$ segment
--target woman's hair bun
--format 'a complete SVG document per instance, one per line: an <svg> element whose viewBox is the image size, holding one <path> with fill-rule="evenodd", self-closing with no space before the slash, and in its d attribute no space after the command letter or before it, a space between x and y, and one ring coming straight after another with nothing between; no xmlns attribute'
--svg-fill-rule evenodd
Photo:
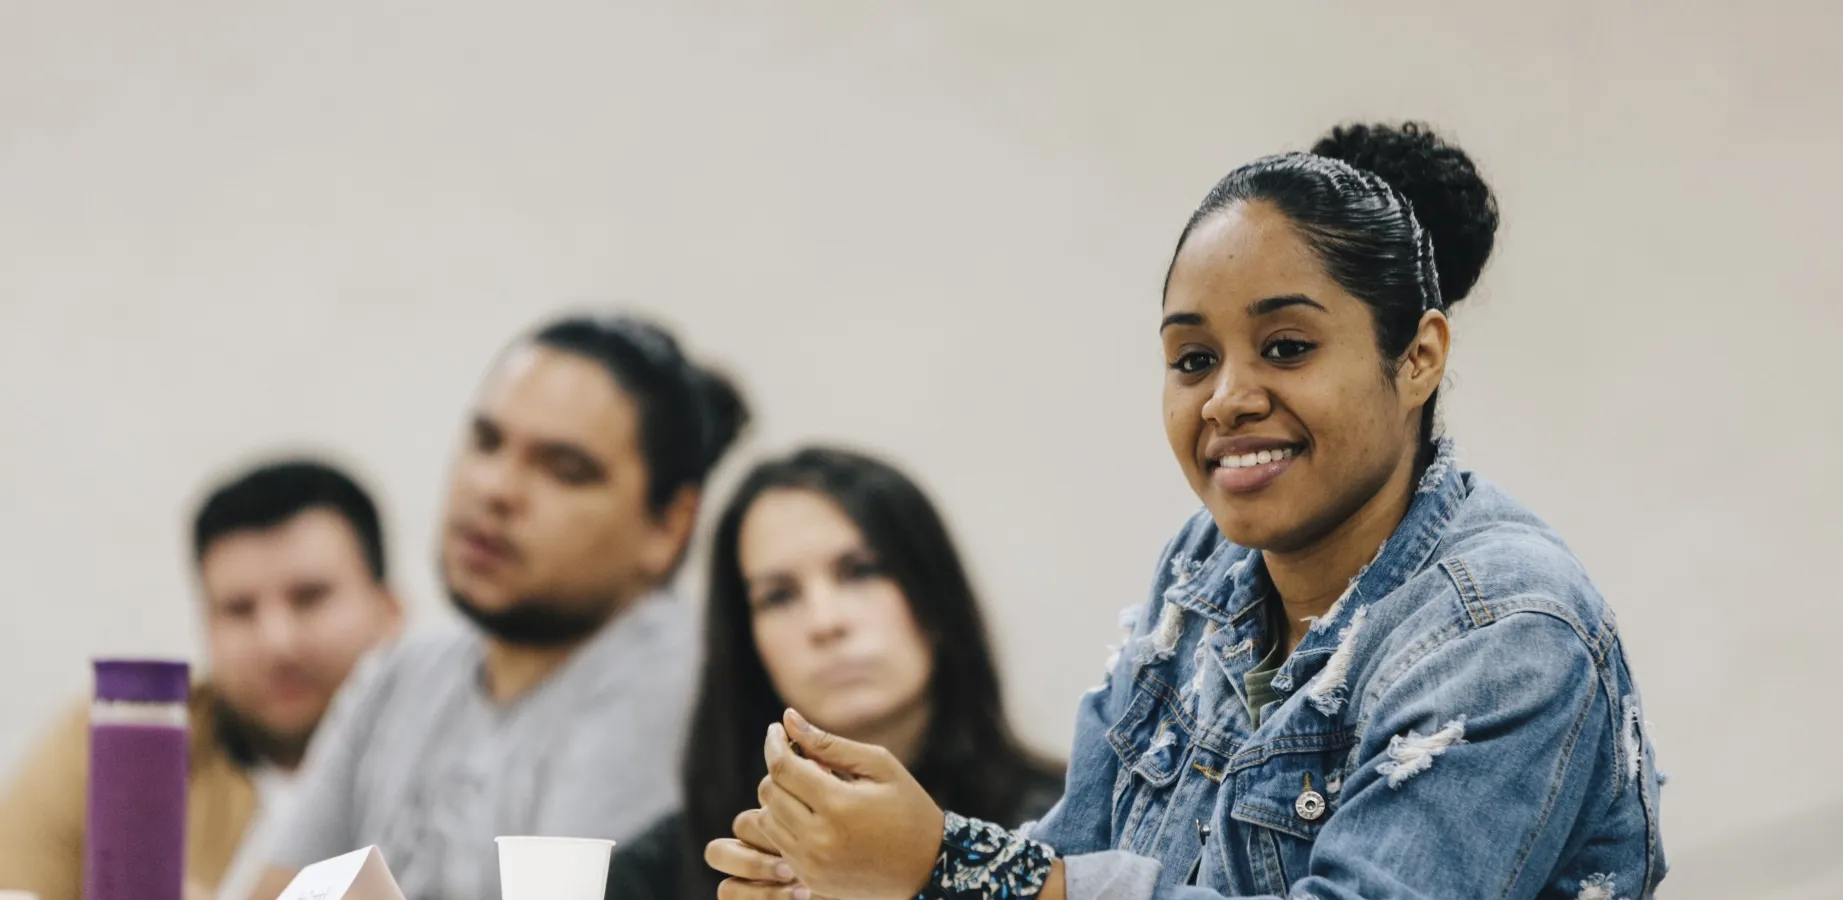
<svg viewBox="0 0 1843 900"><path fill-rule="evenodd" d="M1491 253L1499 220L1496 198L1471 159L1461 148L1442 139L1423 123L1409 122L1398 125L1350 124L1336 127L1311 148L1313 154L1338 160L1378 176L1406 198L1432 242L1443 303L1452 304L1464 299L1476 282Z"/></svg>

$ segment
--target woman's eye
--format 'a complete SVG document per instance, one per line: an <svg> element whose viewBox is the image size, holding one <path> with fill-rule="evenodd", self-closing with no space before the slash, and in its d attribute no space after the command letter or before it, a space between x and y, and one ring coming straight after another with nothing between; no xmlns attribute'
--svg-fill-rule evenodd
<svg viewBox="0 0 1843 900"><path fill-rule="evenodd" d="M787 605L794 599L794 591L782 588L777 588L760 593L753 599L752 606L757 611L772 609Z"/></svg>
<svg viewBox="0 0 1843 900"><path fill-rule="evenodd" d="M1199 351L1193 351L1181 354L1170 365L1171 369L1184 374L1197 374L1206 370L1214 361L1213 355Z"/></svg>
<svg viewBox="0 0 1843 900"><path fill-rule="evenodd" d="M842 573L847 580L864 580L882 577L884 573L882 567L874 562L864 561L853 561L845 564L842 568Z"/></svg>
<svg viewBox="0 0 1843 900"><path fill-rule="evenodd" d="M1279 362L1295 360L1305 355L1316 347L1313 343L1295 339L1278 339L1269 342L1262 350L1262 355L1266 360Z"/></svg>

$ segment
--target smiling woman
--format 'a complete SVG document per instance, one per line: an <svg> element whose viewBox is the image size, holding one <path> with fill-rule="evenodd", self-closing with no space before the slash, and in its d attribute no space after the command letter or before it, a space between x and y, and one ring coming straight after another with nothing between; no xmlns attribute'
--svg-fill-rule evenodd
<svg viewBox="0 0 1843 900"><path fill-rule="evenodd" d="M1268 157L1239 167L1217 184L1186 224L1166 278L1160 333L1167 371L1163 396L1165 430L1178 465L1204 506L1168 545L1130 640L1104 685L1083 698L1064 799L1035 827L1016 832L934 804L896 758L791 713L769 730L761 808L737 818L735 837L710 844L709 861L732 877L722 896L981 897L1411 897L1649 897L1666 872L1657 817L1659 783L1639 697L1610 609L1562 539L1501 489L1456 464L1452 442L1436 433L1437 396L1451 341L1447 313L1475 284L1491 251L1498 219L1495 200L1467 154L1418 125L1339 127L1307 152Z"/></svg>

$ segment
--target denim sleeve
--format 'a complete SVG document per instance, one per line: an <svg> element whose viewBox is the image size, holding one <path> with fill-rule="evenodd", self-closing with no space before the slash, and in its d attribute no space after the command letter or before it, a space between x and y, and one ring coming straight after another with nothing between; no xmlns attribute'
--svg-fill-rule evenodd
<svg viewBox="0 0 1843 900"><path fill-rule="evenodd" d="M1456 637L1407 664L1401 675L1375 687L1357 751L1359 764L1345 782L1336 810L1314 845L1306 877L1293 883L1291 898L1335 898L1536 897L1561 857L1573 826L1588 803L1606 802L1618 779L1603 762L1613 739L1612 710L1595 658L1568 622L1546 614L1525 611Z"/></svg>
<svg viewBox="0 0 1843 900"><path fill-rule="evenodd" d="M1108 742L1107 733L1110 720L1107 715L1113 690L1110 683L1084 695L1077 715L1076 738L1067 770L1065 791L1061 799L1037 822L1029 828L1029 836L1054 848L1063 856L1107 850L1111 845L1111 798L1119 761Z"/></svg>
<svg viewBox="0 0 1843 900"><path fill-rule="evenodd" d="M1026 831L1032 839L1051 845L1061 857L1112 849L1111 807L1120 761L1108 740L1110 725L1122 715L1131 695L1135 653L1161 611L1163 592L1169 583L1169 562L1186 535L1180 532L1162 551L1148 602L1122 612L1123 643L1115 648L1102 684L1082 696L1077 712L1074 740L1066 772L1063 797Z"/></svg>
<svg viewBox="0 0 1843 900"><path fill-rule="evenodd" d="M1064 796L1043 818L1029 829L1028 836L1051 846L1063 860L1067 900L1145 900L1153 897L1162 866L1159 860L1113 849L1112 818L1113 795L1119 772L1119 760L1107 733L1131 699L1136 655L1163 611L1163 594L1173 580L1170 561L1201 521L1211 530L1214 524L1202 514L1163 550L1148 602L1122 616L1131 627L1102 685L1084 695L1079 707ZM1185 886L1167 895L1176 900L1204 900L1221 896L1211 891Z"/></svg>
<svg viewBox="0 0 1843 900"><path fill-rule="evenodd" d="M1130 697L1135 646L1146 634L1145 622L1155 622L1160 612L1162 585L1155 585L1154 598L1140 613L1104 684L1084 695L1078 710L1074 743L1067 772L1067 785L1062 798L1042 819L1029 828L1028 837L1050 845L1063 860L1066 900L1150 900L1162 868L1160 861L1112 848L1112 800L1119 769L1119 758L1109 742L1108 731ZM1216 898L1214 892L1183 888L1179 897Z"/></svg>

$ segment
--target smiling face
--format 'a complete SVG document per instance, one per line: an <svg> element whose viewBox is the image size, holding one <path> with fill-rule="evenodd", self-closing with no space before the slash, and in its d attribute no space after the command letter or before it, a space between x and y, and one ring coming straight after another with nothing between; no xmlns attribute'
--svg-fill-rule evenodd
<svg viewBox="0 0 1843 900"><path fill-rule="evenodd" d="M1165 295L1161 335L1167 367L1163 400L1167 438L1187 478L1225 536L1243 546L1281 553L1310 548L1392 492L1384 488L1412 480L1419 446L1420 412L1443 376L1447 342L1446 320L1440 312L1428 312L1401 363L1382 358L1370 308L1339 285L1288 220L1270 203L1238 203L1196 225L1175 258Z"/></svg>

